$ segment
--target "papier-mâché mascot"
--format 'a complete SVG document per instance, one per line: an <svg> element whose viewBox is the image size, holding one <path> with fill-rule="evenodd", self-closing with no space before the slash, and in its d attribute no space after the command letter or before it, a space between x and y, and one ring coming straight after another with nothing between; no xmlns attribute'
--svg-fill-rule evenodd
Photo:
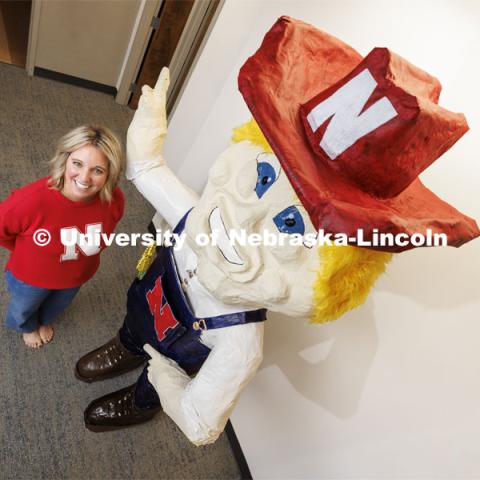
<svg viewBox="0 0 480 480"><path fill-rule="evenodd" d="M307 316L319 323L332 319L361 304L393 253L414 247L408 237L415 233L446 233L450 245L458 246L480 234L475 222L435 196L416 177L468 130L464 116L446 111L437 104L441 86L436 79L385 48L375 49L363 59L355 50L337 39L302 22L283 16L271 27L258 51L246 61L239 74L239 88L255 120L234 130L232 145L220 154L209 173L208 182L200 198L176 178L162 158L162 145L167 131L165 105L169 71L164 68L154 90L146 85L127 137L128 177L176 233L186 232L187 240L181 249L161 247L142 279L135 279L128 292L127 312L118 336L77 361L76 377L88 382L109 378L149 362L136 384L93 401L85 411L85 426L94 431L110 430L150 420L162 409L196 446L216 441L245 386L253 377L262 360L262 346L266 309L292 316ZM252 233L270 232L291 235L319 231L355 237L361 228L365 240L372 239L374 230L401 236L402 245L388 245L380 251L352 246L233 246L228 237L230 229ZM216 232L218 243L201 246L195 241L197 234Z"/></svg>

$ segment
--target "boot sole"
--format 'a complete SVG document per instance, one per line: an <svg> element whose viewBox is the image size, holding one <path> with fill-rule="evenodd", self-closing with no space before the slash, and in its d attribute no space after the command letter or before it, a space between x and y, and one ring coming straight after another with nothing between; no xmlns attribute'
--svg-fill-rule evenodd
<svg viewBox="0 0 480 480"><path fill-rule="evenodd" d="M99 433L117 430L133 427L140 424L145 423L153 419L157 413L158 413L162 410L160 406L152 415L141 419L135 422L124 425L103 425L93 424L88 422L84 418L84 422L86 429L95 433Z"/></svg>
<svg viewBox="0 0 480 480"><path fill-rule="evenodd" d="M152 418L150 418L137 423L125 425L117 425L113 426L101 425L89 424L85 423L86 430L87 429L95 433L100 433L117 430L124 429L136 426L149 421Z"/></svg>

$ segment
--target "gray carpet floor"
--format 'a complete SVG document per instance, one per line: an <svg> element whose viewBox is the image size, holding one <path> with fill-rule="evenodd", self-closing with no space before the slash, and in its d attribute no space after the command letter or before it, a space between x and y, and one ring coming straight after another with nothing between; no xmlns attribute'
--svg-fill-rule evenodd
<svg viewBox="0 0 480 480"><path fill-rule="evenodd" d="M38 351L25 348L20 335L0 326L0 479L233 479L241 477L225 434L213 445L202 447L192 446L166 415L159 414L151 423L120 431L105 433L92 433L85 429L83 423L83 410L91 400L133 383L142 370L97 384L85 384L76 380L73 374L74 364L81 355L99 346L115 334L122 323L127 289L134 275L134 268L142 247L112 247L103 252L101 266L95 277L82 288L70 308L57 322L54 341ZM84 123L99 123L110 126L123 140L132 114L128 108L117 105L111 96L37 77L28 77L23 69L0 64L0 199L4 199L11 190L48 174L46 162L52 155L55 142L67 130ZM132 186L123 180L121 186L126 196L126 213L117 230L123 232L144 232L154 212ZM4 281L0 277L0 317L4 318L8 297ZM0 248L0 264L3 270L9 252Z"/></svg>

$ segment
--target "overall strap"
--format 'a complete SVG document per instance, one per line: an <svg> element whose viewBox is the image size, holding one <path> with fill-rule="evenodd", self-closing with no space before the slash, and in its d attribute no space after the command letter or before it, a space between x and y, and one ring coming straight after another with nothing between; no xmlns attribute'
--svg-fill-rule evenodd
<svg viewBox="0 0 480 480"><path fill-rule="evenodd" d="M254 311L242 312L201 319L199 319L193 322L192 327L195 330L200 330L204 331L206 330L226 327L256 322L261 322L266 320L266 309L260 309Z"/></svg>
<svg viewBox="0 0 480 480"><path fill-rule="evenodd" d="M186 220L193 207L189 210L188 210L175 227L173 231L173 233L177 234L181 234L183 231L185 227Z"/></svg>

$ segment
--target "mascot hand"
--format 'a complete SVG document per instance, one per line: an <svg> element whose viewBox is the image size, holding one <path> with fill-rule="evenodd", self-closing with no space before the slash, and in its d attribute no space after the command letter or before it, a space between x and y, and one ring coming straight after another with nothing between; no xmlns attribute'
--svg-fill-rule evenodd
<svg viewBox="0 0 480 480"><path fill-rule="evenodd" d="M163 408L166 413L173 418L176 415L170 415L178 410L180 402L180 398L191 379L184 370L179 367L177 363L161 354L148 344L143 347L145 351L151 358L147 369L148 373L148 379L158 393Z"/></svg>
<svg viewBox="0 0 480 480"><path fill-rule="evenodd" d="M147 370L148 374L148 379L155 389L160 399L161 405L164 411L176 424L192 443L196 445L203 445L215 441L221 431L212 436L207 428L200 420L197 412L193 409L185 409L182 400L192 381L185 371L179 367L177 363L161 354L148 344L143 347L146 353L151 356Z"/></svg>
<svg viewBox="0 0 480 480"><path fill-rule="evenodd" d="M167 92L169 84L169 72L168 68L164 67L161 72L154 89L145 84L142 88L142 94L139 101L138 108L129 127L127 135L127 169L126 174L128 179L133 180L138 174L149 170L154 167L164 164L162 156L163 145L167 131L166 100Z"/></svg>

